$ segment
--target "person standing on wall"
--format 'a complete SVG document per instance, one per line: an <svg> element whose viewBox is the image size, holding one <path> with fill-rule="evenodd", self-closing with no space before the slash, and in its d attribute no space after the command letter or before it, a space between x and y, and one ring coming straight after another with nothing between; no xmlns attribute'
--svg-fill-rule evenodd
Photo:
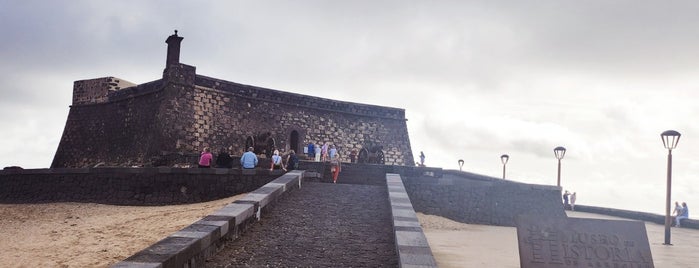
<svg viewBox="0 0 699 268"><path fill-rule="evenodd" d="M222 147L219 153L216 158L216 167L219 168L232 168L232 159L230 155L226 149Z"/></svg>
<svg viewBox="0 0 699 268"><path fill-rule="evenodd" d="M321 151L322 157L322 161L325 162L331 160L328 157L328 144L327 142L323 144Z"/></svg>
<svg viewBox="0 0 699 268"><path fill-rule="evenodd" d="M314 149L315 150L314 154L315 152L315 162L320 162L321 158L322 149L321 146L316 145Z"/></svg>
<svg viewBox="0 0 699 268"><path fill-rule="evenodd" d="M335 146L335 145L330 145L329 154L329 159L331 159L331 162L333 158L334 160L334 156L337 154L337 150Z"/></svg>
<svg viewBox="0 0 699 268"><path fill-rule="evenodd" d="M568 209L569 205L569 195L570 195L569 191L566 190L563 195L564 205L564 210L567 209Z"/></svg>
<svg viewBox="0 0 699 268"><path fill-rule="evenodd" d="M422 150L420 153L420 166L423 167L424 167L425 156Z"/></svg>
<svg viewBox="0 0 699 268"><path fill-rule="evenodd" d="M313 159L315 156L315 146L313 142L310 142L308 145L307 150L307 154L309 158L309 159Z"/></svg>
<svg viewBox="0 0 699 268"><path fill-rule="evenodd" d="M571 210L574 211L575 211L575 205L577 197L577 196L576 192L573 192L570 196L570 202Z"/></svg>
<svg viewBox="0 0 699 268"><path fill-rule="evenodd" d="M253 152L254 148L253 147L249 147L247 152L245 152L242 156L240 161L243 168L246 169L254 169L258 163L258 159L256 155Z"/></svg>
<svg viewBox="0 0 699 268"><path fill-rule="evenodd" d="M296 155L294 150L290 150L286 162L287 163L286 170L294 170L298 168L298 163L299 161L297 156Z"/></svg>
<svg viewBox="0 0 699 268"><path fill-rule="evenodd" d="M210 151L209 147L205 147L202 152L199 160L198 167L201 168L210 168L213 157L213 156Z"/></svg>
<svg viewBox="0 0 699 268"><path fill-rule="evenodd" d="M333 179L333 183L336 183L340 172L341 170L341 164L339 154L335 153L331 159L330 164L331 162L331 172Z"/></svg>
<svg viewBox="0 0 699 268"><path fill-rule="evenodd" d="M279 154L279 150L275 150L273 154L271 160L272 158L271 164L270 171L275 170L282 169L282 158Z"/></svg>

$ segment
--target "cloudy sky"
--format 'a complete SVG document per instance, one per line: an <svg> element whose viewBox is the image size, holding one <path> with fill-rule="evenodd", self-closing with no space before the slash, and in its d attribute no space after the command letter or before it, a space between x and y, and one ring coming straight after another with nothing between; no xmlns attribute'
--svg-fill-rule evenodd
<svg viewBox="0 0 699 268"><path fill-rule="evenodd" d="M458 170L457 159L464 159L466 171L500 177L502 170L500 154L510 154L506 179L539 184L556 184L556 160L552 148L562 145L568 149L562 165L562 186L577 193L580 204L664 213L667 153L658 134L670 128L683 133L677 149L673 151L673 199L699 205L699 164L694 160L699 153L699 89L699 1L256 1L68 1L0 0L0 148L0 166L18 165L27 168L44 168L50 166L66 121L75 80L114 76L140 84L161 78L167 48L164 41L176 28L183 37L181 62L196 66L197 73L230 81L322 97L405 109L414 152L425 151L427 165Z"/></svg>

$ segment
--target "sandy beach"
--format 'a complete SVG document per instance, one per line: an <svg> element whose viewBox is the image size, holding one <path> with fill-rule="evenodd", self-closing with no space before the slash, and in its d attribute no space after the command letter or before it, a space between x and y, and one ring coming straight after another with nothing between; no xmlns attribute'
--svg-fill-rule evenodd
<svg viewBox="0 0 699 268"><path fill-rule="evenodd" d="M106 267L124 259L235 200L243 195L199 204L152 207L118 206L76 203L32 204L0 204L0 259L5 267ZM442 217L417 213L439 267L520 267L515 227L505 227L459 223ZM699 261L699 255L695 254L699 248L699 231L691 229L673 228L673 246L662 246L664 234L663 225L646 223L653 258L656 267L694 267ZM569 212L570 217L587 217L613 219L617 218L587 213Z"/></svg>

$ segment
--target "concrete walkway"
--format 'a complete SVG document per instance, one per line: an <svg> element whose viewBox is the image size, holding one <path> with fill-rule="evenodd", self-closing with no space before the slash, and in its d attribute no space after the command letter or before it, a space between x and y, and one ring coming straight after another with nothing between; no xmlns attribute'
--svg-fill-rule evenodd
<svg viewBox="0 0 699 268"><path fill-rule="evenodd" d="M305 182L301 189L292 192L273 207L272 211L243 233L240 238L226 243L224 249L206 261L206 267L238 267L242 266L263 267L397 267L398 263L387 190L385 186L352 185Z"/></svg>

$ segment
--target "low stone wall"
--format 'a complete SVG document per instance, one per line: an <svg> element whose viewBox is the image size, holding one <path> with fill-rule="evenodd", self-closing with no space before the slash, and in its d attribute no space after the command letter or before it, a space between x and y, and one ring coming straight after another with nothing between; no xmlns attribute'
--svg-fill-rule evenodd
<svg viewBox="0 0 699 268"><path fill-rule="evenodd" d="M629 219L651 222L663 225L665 224L665 215L634 211L618 209L600 207L580 205L575 204L575 211L592 213L612 216ZM686 228L699 229L699 220L685 219L681 221L681 227ZM674 217L673 216L671 224L673 227L675 224Z"/></svg>
<svg viewBox="0 0 699 268"><path fill-rule="evenodd" d="M0 203L36 203L59 202L87 202L120 205L165 205L204 202L223 198L255 190L284 173L265 169L248 170L232 169L166 168L86 168L84 169L45 169L11 170L0 171Z"/></svg>
<svg viewBox="0 0 699 268"><path fill-rule="evenodd" d="M463 223L509 226L515 226L514 220L516 216L523 214L533 215L543 217L567 217L562 207L559 187L552 186L528 184L494 178L466 172L450 171L443 171L440 178L429 172L423 172L423 175L402 177L405 187L416 211L428 214L441 216Z"/></svg>
<svg viewBox="0 0 699 268"><path fill-rule="evenodd" d="M174 267L178 268L185 267L205 267L206 258L216 253L222 246L225 241L237 239L242 232L251 224L260 219L262 214L268 212L270 207L290 191L301 187L303 176L303 171L291 171L228 205L137 253L110 267L117 268L135 268L158 267L163 268Z"/></svg>
<svg viewBox="0 0 699 268"><path fill-rule="evenodd" d="M385 174L388 190L396 244L396 249L399 259L399 267L438 267L430 247L404 186L400 175L396 174Z"/></svg>

